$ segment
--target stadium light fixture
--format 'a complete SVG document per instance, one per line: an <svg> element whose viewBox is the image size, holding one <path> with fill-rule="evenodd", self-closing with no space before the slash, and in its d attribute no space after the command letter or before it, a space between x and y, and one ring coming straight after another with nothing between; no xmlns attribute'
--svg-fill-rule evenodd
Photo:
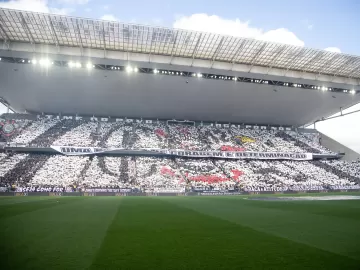
<svg viewBox="0 0 360 270"><path fill-rule="evenodd" d="M350 90L350 94L354 94L353 95L357 92L354 90Z"/></svg>
<svg viewBox="0 0 360 270"><path fill-rule="evenodd" d="M153 70L154 74L158 74L156 73L160 72L156 69Z"/></svg>
<svg viewBox="0 0 360 270"><path fill-rule="evenodd" d="M37 64L37 60L35 59L34 58L31 62L35 65Z"/></svg>
<svg viewBox="0 0 360 270"><path fill-rule="evenodd" d="M76 64L76 68L81 68L82 66L82 64L78 62Z"/></svg>
<svg viewBox="0 0 360 270"><path fill-rule="evenodd" d="M51 65L51 63L49 59L41 59L40 61L39 59L39 64L42 66L47 67Z"/></svg>
<svg viewBox="0 0 360 270"><path fill-rule="evenodd" d="M92 69L93 67L92 63L88 62L90 63L87 63L86 67L88 68L86 69Z"/></svg>
<svg viewBox="0 0 360 270"><path fill-rule="evenodd" d="M127 66L126 69L127 72L130 73L134 70L133 69L131 66Z"/></svg>
<svg viewBox="0 0 360 270"><path fill-rule="evenodd" d="M183 75L182 71L180 74L181 75Z"/></svg>
<svg viewBox="0 0 360 270"><path fill-rule="evenodd" d="M71 60L68 64L69 67L71 68L75 66L75 65Z"/></svg>
<svg viewBox="0 0 360 270"><path fill-rule="evenodd" d="M198 73L197 76L199 78L201 78L203 75L200 73Z"/></svg>
<svg viewBox="0 0 360 270"><path fill-rule="evenodd" d="M134 69L134 72L138 72L138 68L136 66Z"/></svg>
<svg viewBox="0 0 360 270"><path fill-rule="evenodd" d="M323 91L327 91L327 87L324 87L324 86L320 89Z"/></svg>

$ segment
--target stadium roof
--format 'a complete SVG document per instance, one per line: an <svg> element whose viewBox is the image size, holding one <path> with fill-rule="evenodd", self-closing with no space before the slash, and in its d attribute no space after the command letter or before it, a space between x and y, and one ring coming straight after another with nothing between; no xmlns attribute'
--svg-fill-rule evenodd
<svg viewBox="0 0 360 270"><path fill-rule="evenodd" d="M230 80L160 74L142 72L143 68L139 66L139 71L130 73L124 70L119 70L81 67L77 68L64 65L52 65L48 67L43 67L39 64L13 63L0 61L0 97L7 101L16 112L44 113L80 115L85 115L154 119L168 119L257 124L289 125L300 126L307 124L338 112L340 107L345 108L360 102L360 95L315 89L306 89L281 85L273 85L242 80ZM327 83L325 87L335 87L340 85ZM310 83L305 80L297 80L296 83ZM147 62L147 66L156 65ZM272 76L268 76L265 80L270 80ZM174 70L174 66L166 65ZM102 61L111 61L106 58ZM284 77L278 79L289 79Z"/></svg>
<svg viewBox="0 0 360 270"><path fill-rule="evenodd" d="M0 9L0 39L7 44L14 42L24 42L34 44L50 44L58 46L65 46L137 53L196 59L209 60L213 62L220 62L242 64L305 72L350 78L360 79L360 57L320 50L243 38L207 33L123 23L56 15L4 9Z"/></svg>

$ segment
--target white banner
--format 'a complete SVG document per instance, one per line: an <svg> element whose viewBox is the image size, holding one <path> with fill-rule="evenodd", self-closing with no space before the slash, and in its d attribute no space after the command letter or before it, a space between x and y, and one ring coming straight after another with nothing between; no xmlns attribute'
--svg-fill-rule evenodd
<svg viewBox="0 0 360 270"><path fill-rule="evenodd" d="M297 153L275 152L267 152L231 151L204 151L182 150L149 149L129 150L124 149L120 148L107 148L85 147L56 146L51 146L51 148L65 155L88 155L102 153L113 153L124 154L125 151L127 155L128 154L134 153L138 154L149 152L153 152L153 153L171 156L187 157L214 158L239 159L248 159L271 160L313 160L313 153Z"/></svg>
<svg viewBox="0 0 360 270"><path fill-rule="evenodd" d="M93 147L82 147L64 146L51 146L52 149L56 150L56 151L66 155L89 155L93 154L102 153L109 151L110 151L110 149L106 149Z"/></svg>
<svg viewBox="0 0 360 270"><path fill-rule="evenodd" d="M268 160L272 159L293 160L312 160L313 158L312 153L297 153L275 152L260 152L238 151L235 152L231 151L203 151L181 150L175 150L151 149L150 151L158 152L167 155L175 156L192 157L208 157L219 158L242 159L257 159Z"/></svg>

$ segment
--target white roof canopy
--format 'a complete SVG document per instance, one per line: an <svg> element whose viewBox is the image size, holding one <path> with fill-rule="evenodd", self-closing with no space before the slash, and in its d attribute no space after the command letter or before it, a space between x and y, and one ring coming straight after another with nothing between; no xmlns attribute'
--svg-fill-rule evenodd
<svg viewBox="0 0 360 270"><path fill-rule="evenodd" d="M6 43L17 42L24 42L34 44L49 44L59 46L65 46L137 53L208 60L215 62L221 62L274 68L350 78L360 79L360 57L320 50L250 39L207 33L147 26L65 16L4 9L0 9L0 39Z"/></svg>

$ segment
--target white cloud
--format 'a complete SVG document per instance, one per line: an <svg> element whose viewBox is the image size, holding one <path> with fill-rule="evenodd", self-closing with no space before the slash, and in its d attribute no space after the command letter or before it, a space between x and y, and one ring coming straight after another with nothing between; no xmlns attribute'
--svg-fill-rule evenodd
<svg viewBox="0 0 360 270"><path fill-rule="evenodd" d="M329 47L324 49L327 51L339 53L341 53L341 50L339 48L335 47Z"/></svg>
<svg viewBox="0 0 360 270"><path fill-rule="evenodd" d="M31 11L48 13L49 11L47 0L12 0L8 2L0 2L0 7L12 9L17 9Z"/></svg>
<svg viewBox="0 0 360 270"><path fill-rule="evenodd" d="M114 21L118 21L119 19L113 15L111 14L106 14L101 17L100 18L101 20Z"/></svg>
<svg viewBox="0 0 360 270"><path fill-rule="evenodd" d="M283 28L279 28L279 29L267 31L258 37L256 38L258 39L266 41L277 42L281 43L294 45L299 46L304 46L304 42L298 38L295 34L287 29Z"/></svg>
<svg viewBox="0 0 360 270"><path fill-rule="evenodd" d="M87 4L90 1L88 0L57 0L58 3L68 4L81 5Z"/></svg>
<svg viewBox="0 0 360 270"><path fill-rule="evenodd" d="M199 14L194 14L190 16L179 16L174 23L172 27L176 28L214 33L235 36L249 38L253 38L261 40L277 42L300 46L304 46L304 42L301 40L293 33L287 29L283 28L267 31L262 30L262 29L250 26L250 22L244 22L239 19L229 20L231 19L225 19L215 15Z"/></svg>
<svg viewBox="0 0 360 270"><path fill-rule="evenodd" d="M23 10L36 12L47 13L52 13L64 15L68 14L74 11L72 10L74 9L66 8L53 8L48 6L48 1L46 0L10 0L12 1L4 2L0 2L0 7L5 8Z"/></svg>

